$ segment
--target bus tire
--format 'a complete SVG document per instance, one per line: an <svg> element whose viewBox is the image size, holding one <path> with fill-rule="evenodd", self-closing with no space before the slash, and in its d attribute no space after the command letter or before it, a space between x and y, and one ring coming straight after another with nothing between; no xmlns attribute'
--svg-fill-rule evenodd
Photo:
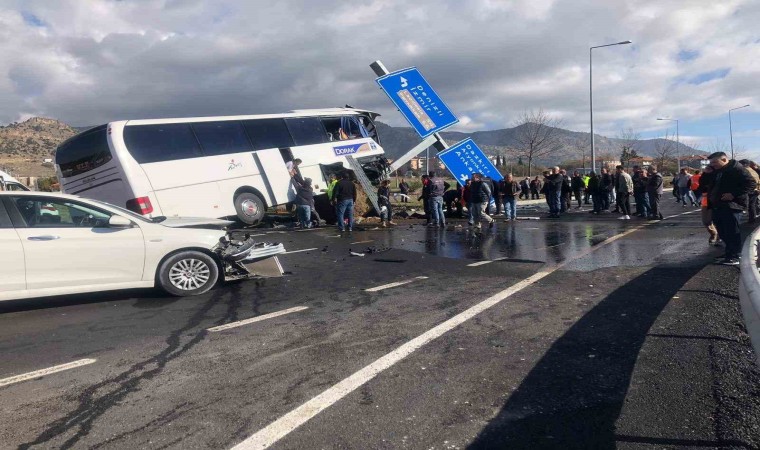
<svg viewBox="0 0 760 450"><path fill-rule="evenodd" d="M215 286L219 277L219 269L215 260L207 254L197 251L188 250L179 252L167 258L161 265L158 272L158 281L161 288L168 293L175 296L191 296L205 293Z"/></svg>
<svg viewBox="0 0 760 450"><path fill-rule="evenodd" d="M248 192L244 192L236 196L234 202L236 213L239 220L245 224L252 225L259 223L264 218L266 207L264 202L258 195Z"/></svg>

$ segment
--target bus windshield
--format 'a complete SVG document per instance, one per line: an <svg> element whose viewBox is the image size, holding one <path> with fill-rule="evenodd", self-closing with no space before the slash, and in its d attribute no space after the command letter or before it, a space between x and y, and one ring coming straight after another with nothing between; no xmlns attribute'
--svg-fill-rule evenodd
<svg viewBox="0 0 760 450"><path fill-rule="evenodd" d="M102 125L80 134L63 143L56 151L56 163L60 168L63 177L69 177L84 173L94 169L110 161L112 158L107 139L107 125Z"/></svg>

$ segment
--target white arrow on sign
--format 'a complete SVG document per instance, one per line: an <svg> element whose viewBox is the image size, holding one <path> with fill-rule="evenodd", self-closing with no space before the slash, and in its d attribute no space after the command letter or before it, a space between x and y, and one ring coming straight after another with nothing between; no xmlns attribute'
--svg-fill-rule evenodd
<svg viewBox="0 0 760 450"><path fill-rule="evenodd" d="M469 178L466 174L462 174L460 177L460 178L462 181L463 186Z"/></svg>
<svg viewBox="0 0 760 450"><path fill-rule="evenodd" d="M401 86L402 88L406 88L408 85L408 81L404 77L400 77L401 82Z"/></svg>

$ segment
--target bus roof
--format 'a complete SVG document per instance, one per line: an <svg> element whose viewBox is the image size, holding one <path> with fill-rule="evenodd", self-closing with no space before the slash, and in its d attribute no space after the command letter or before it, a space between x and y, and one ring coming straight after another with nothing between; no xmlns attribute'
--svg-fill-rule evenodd
<svg viewBox="0 0 760 450"><path fill-rule="evenodd" d="M128 126L131 125L146 125L170 123L204 122L209 121L241 120L256 119L287 118L292 117L315 116L327 116L368 114L373 120L380 115L371 111L352 108L326 108L322 109L310 109L296 110L286 113L275 114L253 115L219 116L197 117L169 118L147 119L116 121L110 123L123 123Z"/></svg>

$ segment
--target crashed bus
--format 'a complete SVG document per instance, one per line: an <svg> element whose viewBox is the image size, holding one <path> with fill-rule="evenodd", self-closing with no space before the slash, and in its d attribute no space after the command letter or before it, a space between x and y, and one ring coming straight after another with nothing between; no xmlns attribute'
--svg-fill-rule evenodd
<svg viewBox="0 0 760 450"><path fill-rule="evenodd" d="M303 178L311 178L315 192L326 192L329 176L350 168L346 156L356 158L369 180L374 181L383 176L388 166L374 124L377 113L347 107L311 110L298 110L283 114L182 118L116 121L87 130L62 143L56 151L55 164L63 192L103 201L120 206L144 216L235 218L246 224L255 224L262 220L267 208L287 204L295 199L295 191L288 169L288 163L296 159L303 161L298 168ZM324 194L316 206L328 204Z"/></svg>

